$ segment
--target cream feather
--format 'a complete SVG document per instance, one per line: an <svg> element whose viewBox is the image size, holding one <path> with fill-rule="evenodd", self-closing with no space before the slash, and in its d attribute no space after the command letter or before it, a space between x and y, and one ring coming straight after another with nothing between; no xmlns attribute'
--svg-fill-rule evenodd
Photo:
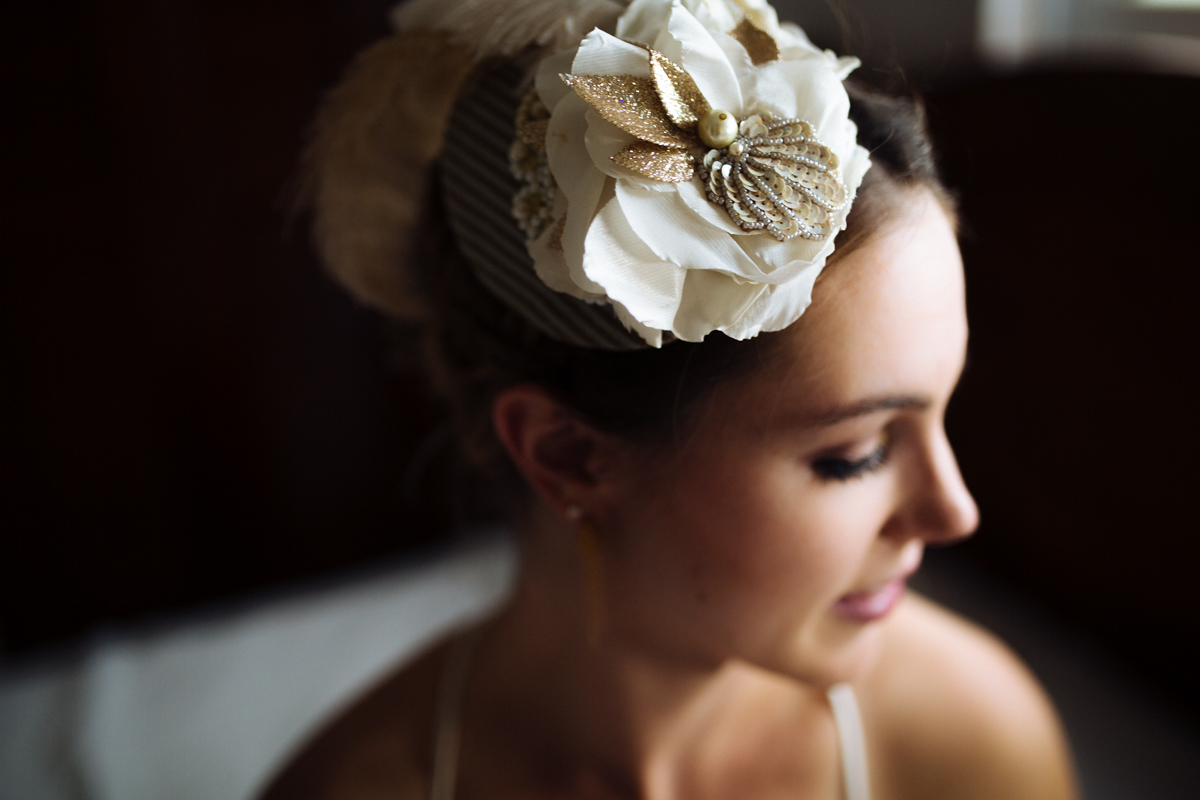
<svg viewBox="0 0 1200 800"><path fill-rule="evenodd" d="M444 0L411 0L396 7L392 13L392 22L398 30L425 30L445 33L454 42L467 48L477 61L496 56L513 57L532 45L558 49L575 44L593 28L617 17L627 4L627 0L461 0L455 3Z"/></svg>
<svg viewBox="0 0 1200 800"><path fill-rule="evenodd" d="M330 272L358 299L397 318L420 321L430 310L422 294L413 258L426 208L432 168L441 149L450 111L464 79L473 67L466 49L449 44L444 36L410 32L393 35L360 54L340 84L329 93L315 122L304 165L304 199L313 207L315 240Z"/></svg>

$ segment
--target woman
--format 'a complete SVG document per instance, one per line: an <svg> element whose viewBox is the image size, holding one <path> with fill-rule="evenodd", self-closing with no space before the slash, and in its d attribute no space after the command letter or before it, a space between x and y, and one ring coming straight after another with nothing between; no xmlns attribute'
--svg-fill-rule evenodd
<svg viewBox="0 0 1200 800"><path fill-rule="evenodd" d="M312 740L265 793L268 798L480 797L815 798L1065 798L1074 796L1069 756L1052 708L1022 664L990 636L904 589L927 544L946 544L971 534L978 517L943 431L943 415L964 363L967 329L953 206L937 180L917 107L843 84L856 62L820 52L762 1L496 2L402 6L397 37L365 54L320 118L312 159L319 237L330 265L358 295L413 324L423 337L432 379L452 410L464 456L489 478L522 541L522 570L512 600L485 624L453 635L382 684Z"/></svg>

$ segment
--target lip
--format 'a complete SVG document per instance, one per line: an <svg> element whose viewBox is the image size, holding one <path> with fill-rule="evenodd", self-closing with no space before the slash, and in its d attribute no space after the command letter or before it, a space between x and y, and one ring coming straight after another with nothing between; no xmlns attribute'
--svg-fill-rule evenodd
<svg viewBox="0 0 1200 800"><path fill-rule="evenodd" d="M887 616L898 604L906 589L908 575L904 575L874 589L846 594L834 604L833 609L836 614L851 621L866 623L879 620Z"/></svg>

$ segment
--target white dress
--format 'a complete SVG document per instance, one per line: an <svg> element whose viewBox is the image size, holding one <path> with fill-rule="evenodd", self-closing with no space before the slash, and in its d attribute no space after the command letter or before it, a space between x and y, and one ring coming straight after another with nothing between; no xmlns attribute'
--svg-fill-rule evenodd
<svg viewBox="0 0 1200 800"><path fill-rule="evenodd" d="M237 608L161 628L95 640L82 656L67 662L27 664L0 674L0 800L249 800L311 735L386 674L404 664L450 630L486 616L506 599L515 570L515 547L503 536L490 536L441 554L272 597L260 598Z"/></svg>

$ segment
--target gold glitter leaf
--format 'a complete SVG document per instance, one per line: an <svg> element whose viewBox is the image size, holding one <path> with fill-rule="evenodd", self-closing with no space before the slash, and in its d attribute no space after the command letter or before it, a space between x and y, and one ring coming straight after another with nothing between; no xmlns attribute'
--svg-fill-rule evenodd
<svg viewBox="0 0 1200 800"><path fill-rule="evenodd" d="M686 130L693 130L701 118L711 110L710 105L688 73L661 54L650 48L649 53L651 74L659 97L667 113L676 125Z"/></svg>
<svg viewBox="0 0 1200 800"><path fill-rule="evenodd" d="M699 143L694 134L680 130L667 114L651 80L629 75L604 76L594 75L564 75L560 77L584 100L601 114L603 118L639 139L667 147L682 148L698 147Z"/></svg>
<svg viewBox="0 0 1200 800"><path fill-rule="evenodd" d="M759 28L747 17L729 34L741 43L747 52L752 62L756 66L777 60L780 55L778 45L771 35Z"/></svg>
<svg viewBox="0 0 1200 800"><path fill-rule="evenodd" d="M612 157L614 162L649 178L660 181L675 183L689 181L695 173L693 158L686 152L673 148L669 148L648 142L635 142Z"/></svg>

